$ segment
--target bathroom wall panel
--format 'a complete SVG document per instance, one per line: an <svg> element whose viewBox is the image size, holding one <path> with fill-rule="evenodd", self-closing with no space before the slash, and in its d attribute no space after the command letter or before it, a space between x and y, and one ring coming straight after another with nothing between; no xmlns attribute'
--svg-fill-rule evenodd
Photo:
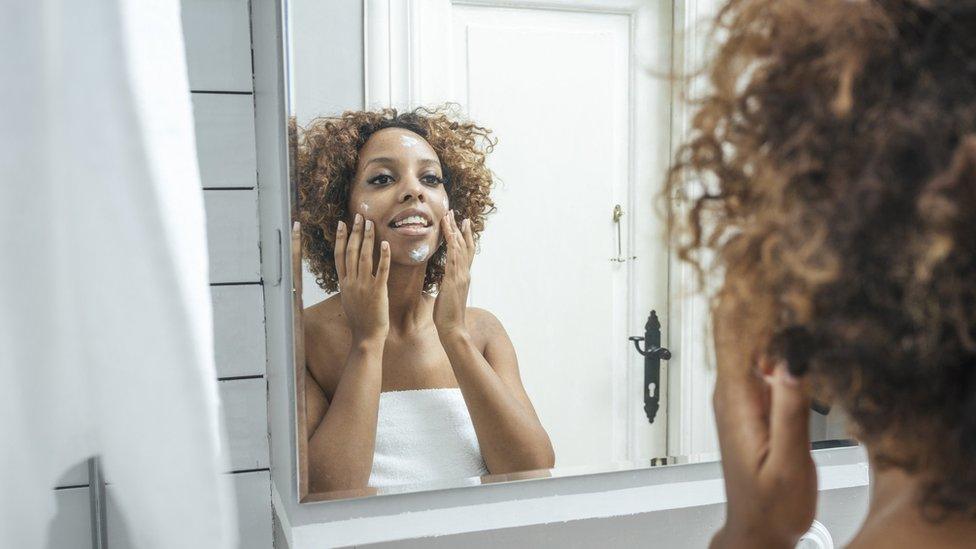
<svg viewBox="0 0 976 549"><path fill-rule="evenodd" d="M260 282L260 259L258 221L258 196L256 190L211 190L204 192L206 211L211 283L237 283Z"/></svg>
<svg viewBox="0 0 976 549"><path fill-rule="evenodd" d="M51 521L48 533L49 537L45 546L48 549L87 549L91 547L91 530L89 504L89 491L87 487L62 489L54 491L56 513Z"/></svg>
<svg viewBox="0 0 976 549"><path fill-rule="evenodd" d="M267 471L230 474L232 482L236 507L236 514L238 542L235 547L242 549L272 549L272 535L270 497L270 477ZM135 545L126 524L125 519L113 495L112 485L106 488L108 545L112 549L135 549ZM75 546L63 545L69 548ZM186 545L193 546L193 542Z"/></svg>
<svg viewBox="0 0 976 549"><path fill-rule="evenodd" d="M192 98L198 159L203 188L252 188L256 186L256 163L253 97L249 94L193 93Z"/></svg>
<svg viewBox="0 0 976 549"><path fill-rule="evenodd" d="M266 383L263 377L218 381L219 404L225 430L229 462L228 472L267 469L269 465L269 449L267 427ZM110 484L114 482L110 470L103 470L103 476L106 483Z"/></svg>
<svg viewBox="0 0 976 549"><path fill-rule="evenodd" d="M238 379L219 382L219 391L229 447L231 471L262 469L269 467L269 451L267 421L266 380L262 377L250 379Z"/></svg>
<svg viewBox="0 0 976 549"><path fill-rule="evenodd" d="M186 50L190 90L252 92L251 44L248 0L182 0L182 19Z"/></svg>
<svg viewBox="0 0 976 549"><path fill-rule="evenodd" d="M239 538L237 548L242 549L271 549L273 545L272 532L270 474L268 471L233 474L237 504L238 532Z"/></svg>
<svg viewBox="0 0 976 549"><path fill-rule="evenodd" d="M214 321L214 343L217 374L219 378L264 375L266 367L266 351L264 317L264 300L261 285L249 284L250 285L211 286Z"/></svg>

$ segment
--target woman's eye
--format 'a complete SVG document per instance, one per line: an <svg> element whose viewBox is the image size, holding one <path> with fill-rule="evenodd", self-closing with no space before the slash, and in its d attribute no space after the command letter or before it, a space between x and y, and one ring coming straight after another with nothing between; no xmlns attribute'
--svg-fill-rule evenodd
<svg viewBox="0 0 976 549"><path fill-rule="evenodd" d="M443 179L435 175L431 174L432 175L426 175L420 179L426 184L433 186L439 185L443 183Z"/></svg>
<svg viewBox="0 0 976 549"><path fill-rule="evenodd" d="M385 185L393 181L393 179L390 175L381 174L369 179L368 182L371 185Z"/></svg>

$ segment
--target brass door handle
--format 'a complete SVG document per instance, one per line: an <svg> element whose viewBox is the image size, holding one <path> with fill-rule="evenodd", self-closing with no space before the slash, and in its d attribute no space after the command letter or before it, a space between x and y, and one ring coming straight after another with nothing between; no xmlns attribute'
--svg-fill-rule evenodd
<svg viewBox="0 0 976 549"><path fill-rule="evenodd" d="M612 221L616 224L617 234L617 253L616 257L610 259L611 262L623 263L630 259L636 259L636 256L624 257L622 251L622 246L621 225L620 221L624 214L624 212L620 204L616 204L613 209L612 216Z"/></svg>

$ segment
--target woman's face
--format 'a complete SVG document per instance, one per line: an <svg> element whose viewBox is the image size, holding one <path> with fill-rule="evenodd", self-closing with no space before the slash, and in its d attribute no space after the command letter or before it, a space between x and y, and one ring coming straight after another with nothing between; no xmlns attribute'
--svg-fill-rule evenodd
<svg viewBox="0 0 976 549"><path fill-rule="evenodd" d="M411 265L423 265L434 254L440 242L440 221L450 208L439 158L427 141L417 134L403 128L388 128L376 132L368 140L359 153L357 172L350 191L349 211L352 218L358 212L375 225L375 236L374 256L378 256L379 245L384 239L390 243L391 263Z"/></svg>

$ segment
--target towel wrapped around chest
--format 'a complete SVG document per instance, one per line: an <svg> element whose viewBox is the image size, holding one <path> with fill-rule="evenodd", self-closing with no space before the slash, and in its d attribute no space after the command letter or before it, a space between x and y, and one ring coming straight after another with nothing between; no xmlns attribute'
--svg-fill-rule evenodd
<svg viewBox="0 0 976 549"><path fill-rule="evenodd" d="M378 487L416 483L432 480L457 479L482 476L488 474L465 402L458 388L382 392L380 396L374 455L369 486Z"/></svg>

